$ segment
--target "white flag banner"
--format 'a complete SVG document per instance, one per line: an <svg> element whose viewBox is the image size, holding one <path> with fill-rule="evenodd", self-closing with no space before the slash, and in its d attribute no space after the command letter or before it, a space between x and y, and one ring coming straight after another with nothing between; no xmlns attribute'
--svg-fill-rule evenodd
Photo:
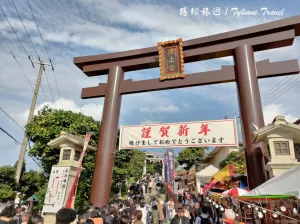
<svg viewBox="0 0 300 224"><path fill-rule="evenodd" d="M130 126L121 126L119 144L119 149L149 148L163 148L186 147L223 146L237 146L238 144L237 132L235 119L227 119L223 120L217 120L205 121L189 122L158 124L153 124Z"/></svg>

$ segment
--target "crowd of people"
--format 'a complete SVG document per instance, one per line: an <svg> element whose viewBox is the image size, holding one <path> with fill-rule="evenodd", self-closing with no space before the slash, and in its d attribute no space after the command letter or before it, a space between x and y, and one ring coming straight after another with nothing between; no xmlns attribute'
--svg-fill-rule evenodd
<svg viewBox="0 0 300 224"><path fill-rule="evenodd" d="M68 224L73 222L76 220L78 224L222 224L222 212L210 203L202 198L191 193L191 191L185 191L182 203L175 203L172 197L165 201L160 199L162 198L152 195L154 185L156 189L155 193L162 193L162 182L160 178L146 177L144 179L129 188L128 196L127 200L114 200L107 205L100 208L90 205L90 209L85 214L76 214L75 210L66 208L63 208L58 211L56 215L56 224ZM0 224L6 224L10 223L17 224L43 224L44 220L42 216L38 215L33 215L29 212L24 212L19 208L14 208L14 206L7 206L0 214Z"/></svg>

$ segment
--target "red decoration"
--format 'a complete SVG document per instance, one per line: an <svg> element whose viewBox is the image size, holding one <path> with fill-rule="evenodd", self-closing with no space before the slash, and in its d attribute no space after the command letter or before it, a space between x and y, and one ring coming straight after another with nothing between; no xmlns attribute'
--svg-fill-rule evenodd
<svg viewBox="0 0 300 224"><path fill-rule="evenodd" d="M201 128L200 132L198 132L198 134L202 134L202 132L205 137L209 131L211 131L208 126L208 124L202 124L200 128Z"/></svg>
<svg viewBox="0 0 300 224"><path fill-rule="evenodd" d="M161 136L161 137L165 137L163 136L169 137L168 134L168 133L170 126L165 126L167 127L163 126L160 128Z"/></svg>
<svg viewBox="0 0 300 224"><path fill-rule="evenodd" d="M189 127L188 129L187 125L180 125L178 135L181 136L187 136L188 134Z"/></svg>
<svg viewBox="0 0 300 224"><path fill-rule="evenodd" d="M142 133L141 137L144 138L151 138L150 134L151 130L151 127L145 128L145 126L142 130L141 129Z"/></svg>

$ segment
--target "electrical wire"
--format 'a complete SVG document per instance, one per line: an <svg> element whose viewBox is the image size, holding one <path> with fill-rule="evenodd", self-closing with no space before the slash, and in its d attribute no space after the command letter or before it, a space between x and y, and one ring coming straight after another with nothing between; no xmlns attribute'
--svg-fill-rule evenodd
<svg viewBox="0 0 300 224"><path fill-rule="evenodd" d="M32 90L33 92L34 90L34 89L25 73L16 57L15 56L8 44L4 38L4 37L1 32L0 30L0 34L4 42L8 48L10 52L15 60L19 67L22 72L22 73L26 79Z"/></svg>
<svg viewBox="0 0 300 224"><path fill-rule="evenodd" d="M16 121L10 116L8 112L6 112L0 105L0 110L8 117L18 126L24 131L26 130Z"/></svg>
<svg viewBox="0 0 300 224"><path fill-rule="evenodd" d="M52 62L48 51L43 38L41 33L37 22L35 17L30 3L29 0L27 0L28 4L29 7L33 18L37 28L39 34L41 39L47 55L50 63L52 65L52 69L55 81L56 86L58 91L58 93L62 107L63 110L63 106L60 93L57 81L55 72L54 71L53 63ZM51 93L52 95L52 90ZM53 95L52 96L53 98ZM53 99L54 101L54 98Z"/></svg>
<svg viewBox="0 0 300 224"><path fill-rule="evenodd" d="M14 143L21 145L15 138L6 131L1 127L0 128L1 132L2 131L11 138L16 142Z"/></svg>
<svg viewBox="0 0 300 224"><path fill-rule="evenodd" d="M11 24L4 11L0 3L0 7L2 11L2 12L4 15L7 21L14 33L21 45L25 52L28 57L29 55L23 44L17 34L15 30Z"/></svg>
<svg viewBox="0 0 300 224"><path fill-rule="evenodd" d="M20 20L21 21L24 28L28 37L35 52L38 58L39 58L37 51L32 41L28 32L22 19L16 6L14 2L14 0L12 0L13 5L17 13Z"/></svg>
<svg viewBox="0 0 300 224"><path fill-rule="evenodd" d="M299 81L297 81L300 77L300 75L298 75L298 77L293 81L293 85L289 86L286 87L288 88L285 88L278 92L279 95L277 95L273 98L271 99L267 102L266 102L264 106L267 106L268 105L279 97L281 96L289 90L295 86L300 83L300 79ZM295 82L296 81L298 82Z"/></svg>
<svg viewBox="0 0 300 224"><path fill-rule="evenodd" d="M273 91L270 91L271 90L270 88L269 92L267 92L263 98L262 96L262 101L268 101L269 99L274 97L273 93L274 94L276 94L277 91L281 88L285 86L287 86L291 84L293 82L289 83L290 80L296 76L297 75L291 75L293 76L284 77L288 79L284 80L286 81L284 82L280 85L281 82L277 83L273 88L272 87ZM281 80L282 81L285 79Z"/></svg>
<svg viewBox="0 0 300 224"><path fill-rule="evenodd" d="M46 71L46 69L44 70L45 74L46 80L48 84L51 96L52 96L52 100L53 100L54 107L56 107L55 101L52 91L48 78Z"/></svg>

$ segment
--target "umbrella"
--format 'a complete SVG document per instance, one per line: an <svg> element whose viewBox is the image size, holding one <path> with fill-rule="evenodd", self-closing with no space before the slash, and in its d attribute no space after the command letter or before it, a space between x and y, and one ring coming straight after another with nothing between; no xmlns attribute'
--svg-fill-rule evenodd
<svg viewBox="0 0 300 224"><path fill-rule="evenodd" d="M242 196L249 192L249 191L244 189L238 188L235 188L228 190L222 193L226 195L238 196Z"/></svg>

